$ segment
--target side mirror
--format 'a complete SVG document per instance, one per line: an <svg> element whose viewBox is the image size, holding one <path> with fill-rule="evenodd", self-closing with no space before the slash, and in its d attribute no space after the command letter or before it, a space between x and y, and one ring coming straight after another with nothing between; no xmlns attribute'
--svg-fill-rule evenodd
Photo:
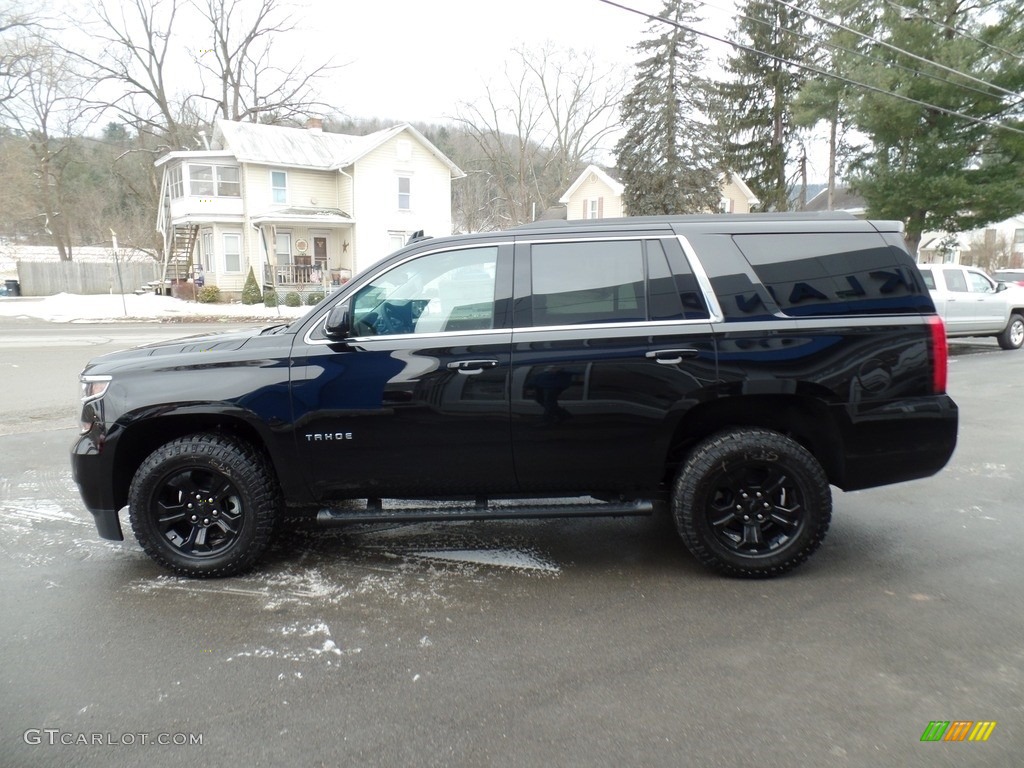
<svg viewBox="0 0 1024 768"><path fill-rule="evenodd" d="M349 337L351 329L350 324L350 309L347 302L343 302L336 305L329 314L324 329L325 335L332 340L342 340Z"/></svg>
<svg viewBox="0 0 1024 768"><path fill-rule="evenodd" d="M996 293L1004 291L1008 289L1008 285L1004 282L999 281L996 285Z"/></svg>

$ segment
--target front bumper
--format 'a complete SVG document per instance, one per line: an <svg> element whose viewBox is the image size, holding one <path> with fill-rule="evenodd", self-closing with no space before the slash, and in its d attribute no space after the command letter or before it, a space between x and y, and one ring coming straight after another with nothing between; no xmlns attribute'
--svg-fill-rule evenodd
<svg viewBox="0 0 1024 768"><path fill-rule="evenodd" d="M85 506L94 517L99 536L104 539L120 541L124 539L117 508L114 502L111 469L106 464L102 450L103 441L94 428L77 439L71 450L71 461L73 478L78 487Z"/></svg>

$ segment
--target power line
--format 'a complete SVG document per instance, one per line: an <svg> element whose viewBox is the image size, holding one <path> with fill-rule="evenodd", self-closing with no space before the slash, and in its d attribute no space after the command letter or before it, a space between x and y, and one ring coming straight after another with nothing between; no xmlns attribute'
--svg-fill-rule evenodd
<svg viewBox="0 0 1024 768"><path fill-rule="evenodd" d="M903 13L929 22L941 28L959 35L967 39L998 52L1011 57L1019 61L1024 62L1024 56L1009 50L983 40L971 34L960 28L952 26L933 18L922 12L915 9L905 7L890 0L885 0L886 4Z"/></svg>
<svg viewBox="0 0 1024 768"><path fill-rule="evenodd" d="M598 0L603 3L637 15L643 16L650 20L667 24L746 52L756 54L786 65L841 82L867 91L876 93L965 120L971 123L984 125L1018 134L1024 135L1024 130L992 120L973 116L896 93L808 65L793 61L732 40L716 36L666 18L627 6L613 0Z"/></svg>
<svg viewBox="0 0 1024 768"><path fill-rule="evenodd" d="M876 39L859 31L825 18L794 5L784 0L771 0L777 4L783 6L829 26L852 34L875 45L881 46L959 77L965 78L1014 98L1018 98L1019 94L983 80L968 73L957 70L881 40Z"/></svg>
<svg viewBox="0 0 1024 768"><path fill-rule="evenodd" d="M953 83L939 75L919 70L897 62L887 62L862 51L854 50L826 40L821 40L809 34L794 31L786 28L785 32L818 45L851 55L857 56L874 63L904 71L914 76L922 76L944 84L951 84L991 99L994 94L964 83ZM771 22L740 13L735 16L771 28ZM725 12L726 9L703 0L697 0L701 5Z"/></svg>

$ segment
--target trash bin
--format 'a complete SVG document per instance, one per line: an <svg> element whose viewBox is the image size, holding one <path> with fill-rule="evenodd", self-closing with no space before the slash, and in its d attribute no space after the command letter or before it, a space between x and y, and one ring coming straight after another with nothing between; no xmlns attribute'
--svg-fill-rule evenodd
<svg viewBox="0 0 1024 768"><path fill-rule="evenodd" d="M7 279L5 282L5 294L8 296L20 296L20 282L16 279Z"/></svg>

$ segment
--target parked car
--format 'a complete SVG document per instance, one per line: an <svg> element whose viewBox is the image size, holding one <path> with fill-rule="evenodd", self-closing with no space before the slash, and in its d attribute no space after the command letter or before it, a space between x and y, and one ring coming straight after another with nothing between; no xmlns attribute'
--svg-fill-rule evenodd
<svg viewBox="0 0 1024 768"><path fill-rule="evenodd" d="M1000 282L1013 283L1024 288L1024 270L1018 269L998 269L993 272L994 279Z"/></svg>
<svg viewBox="0 0 1024 768"><path fill-rule="evenodd" d="M1024 288L999 282L991 278L981 269L956 265L918 265L938 312L943 317L948 337L995 337L1002 349L1019 349L1024 343Z"/></svg>
<svg viewBox="0 0 1024 768"><path fill-rule="evenodd" d="M659 501L668 503L682 540L698 561L725 574L759 577L781 574L803 563L821 544L833 513L830 484L849 491L930 476L946 464L955 446L959 412L945 392L947 359L944 329L895 222L862 221L846 214L662 217L541 223L507 231L418 240L359 275L292 325L188 339L105 355L84 369L81 433L72 450L74 477L104 539L123 539L118 511L126 505L135 537L154 561L187 577L239 574L258 560L281 518L307 515L325 525L388 521L651 514ZM461 506L408 500L465 500Z"/></svg>

